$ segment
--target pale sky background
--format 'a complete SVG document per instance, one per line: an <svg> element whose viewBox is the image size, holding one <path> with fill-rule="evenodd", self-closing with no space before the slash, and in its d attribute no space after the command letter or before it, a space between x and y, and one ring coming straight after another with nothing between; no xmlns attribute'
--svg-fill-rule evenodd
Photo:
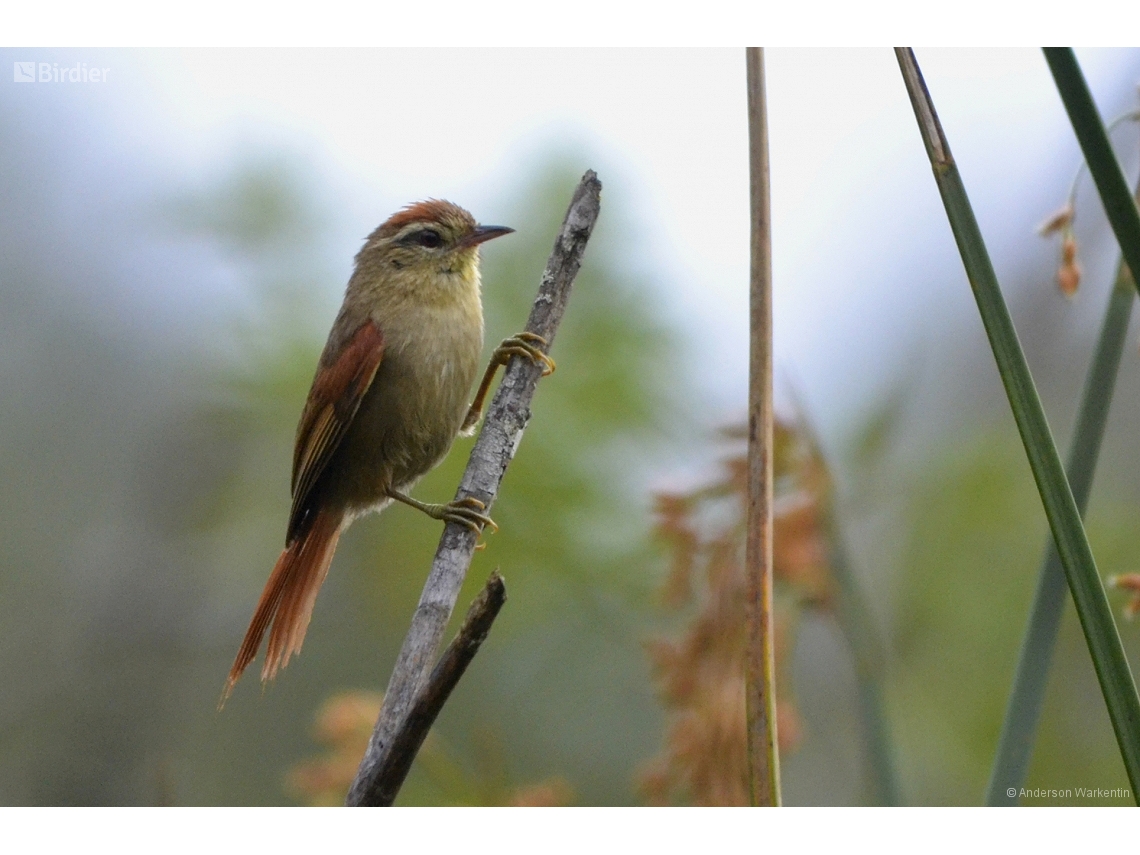
<svg viewBox="0 0 1140 855"><path fill-rule="evenodd" d="M237 149L258 146L301 153L347 197L361 237L396 207L424 196L451 197L491 222L515 183L552 149L599 171L610 203L635 224L631 260L673 290L666 299L699 337L709 370L701 372L718 407L727 413L744 408L747 352L747 147L742 49L269 50L164 50L128 55L129 102L139 122L169 156L200 169ZM897 358L913 316L885 305L900 298L917 313L942 311L938 290L907 290L908 271L941 264L950 281L966 286L891 50L887 49L772 49L767 52L774 223L776 362L818 409L868 388L867 379ZM1028 49L920 50L918 55L1000 272L1025 251L1053 252L1031 234L1043 215L1032 191L1047 177L1063 186L1078 160L1076 145L1041 54ZM1078 52L1094 93L1117 82L1135 56L1124 50Z"/></svg>
<svg viewBox="0 0 1140 855"><path fill-rule="evenodd" d="M355 251L367 232L401 205L430 196L457 200L485 222L500 222L519 185L556 154L578 169L596 168L605 185L604 212L621 219L630 240L625 260L658 286L662 302L699 344L697 373L714 423L739 418L745 407L747 370L748 188L743 49L181 49L91 52L76 48L45 54L59 63L96 59L113 70L104 88L58 92L86 114L122 163L142 162L193 181L216 176L244 155L281 154L305 168L344 221L337 225L340 278L328 283L330 306L339 302ZM827 429L898 377L931 332L931 319L974 310L895 61L890 49L774 49L766 51L771 142L777 386L791 384ZM917 51L1001 277L1032 252L1050 260L1056 249L1032 235L1035 225L1060 201L1080 154L1039 50L1025 48ZM1077 52L1094 92L1119 91L1121 76L1138 58L1128 50L1084 50ZM154 299L202 306L210 285L182 282ZM17 59L43 58L30 47L4 52ZM1089 223L1100 215L1095 200L1082 218ZM31 87L15 87L13 94L36 98Z"/></svg>

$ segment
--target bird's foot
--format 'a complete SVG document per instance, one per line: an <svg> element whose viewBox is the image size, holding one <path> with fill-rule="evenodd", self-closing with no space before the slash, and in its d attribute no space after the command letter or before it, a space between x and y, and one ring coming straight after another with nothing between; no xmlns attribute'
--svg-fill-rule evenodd
<svg viewBox="0 0 1140 855"><path fill-rule="evenodd" d="M542 366L542 376L546 377L556 370L556 363L541 348L548 346L545 338L535 333L525 331L503 340L493 353L477 392L460 429L460 435L469 435L481 417L485 399L498 366L507 364L512 356L520 356Z"/></svg>
<svg viewBox="0 0 1140 855"><path fill-rule="evenodd" d="M464 526L478 535L488 526L493 532L498 530L498 526L491 517L480 512L487 508L483 502L473 497L468 497L447 503L424 503L392 489L387 494L392 498L417 509L435 519Z"/></svg>
<svg viewBox="0 0 1140 855"><path fill-rule="evenodd" d="M547 342L545 338L535 333L525 331L503 340L493 353L492 361L505 365L511 356L518 355L529 359L543 367L542 377L548 376L556 370L556 362L541 349L547 347Z"/></svg>
<svg viewBox="0 0 1140 855"><path fill-rule="evenodd" d="M483 502L473 497L469 497L441 505L435 505L439 513L438 519L462 525L479 535L487 526L494 532L498 531L498 526L491 517L481 513L487 507Z"/></svg>

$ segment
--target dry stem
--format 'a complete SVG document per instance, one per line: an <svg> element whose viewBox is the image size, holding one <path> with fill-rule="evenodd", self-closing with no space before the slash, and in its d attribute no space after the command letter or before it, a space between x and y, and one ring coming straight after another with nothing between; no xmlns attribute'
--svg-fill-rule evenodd
<svg viewBox="0 0 1140 855"><path fill-rule="evenodd" d="M747 617L746 698L750 779L753 805L775 806L780 804L780 787L776 713L773 617L773 527L772 284L769 163L763 59L762 48L747 48L746 53L750 155L751 218L750 357L748 444L749 479L746 541Z"/></svg>

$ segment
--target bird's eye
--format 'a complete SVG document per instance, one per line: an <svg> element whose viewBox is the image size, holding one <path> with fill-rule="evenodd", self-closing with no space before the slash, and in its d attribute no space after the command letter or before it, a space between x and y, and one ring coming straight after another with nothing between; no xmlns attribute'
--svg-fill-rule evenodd
<svg viewBox="0 0 1140 855"><path fill-rule="evenodd" d="M430 229L426 229L415 233L411 236L411 241L426 248L438 248L443 244L443 240L441 236L437 231Z"/></svg>

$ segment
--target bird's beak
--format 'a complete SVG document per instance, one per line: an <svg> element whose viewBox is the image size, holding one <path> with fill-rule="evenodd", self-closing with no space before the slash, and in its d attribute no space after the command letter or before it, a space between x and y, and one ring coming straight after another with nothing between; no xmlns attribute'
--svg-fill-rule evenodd
<svg viewBox="0 0 1140 855"><path fill-rule="evenodd" d="M502 226L477 226L470 234L460 239L457 243L458 248L469 248L480 244L495 238L512 233L516 230L511 228Z"/></svg>

